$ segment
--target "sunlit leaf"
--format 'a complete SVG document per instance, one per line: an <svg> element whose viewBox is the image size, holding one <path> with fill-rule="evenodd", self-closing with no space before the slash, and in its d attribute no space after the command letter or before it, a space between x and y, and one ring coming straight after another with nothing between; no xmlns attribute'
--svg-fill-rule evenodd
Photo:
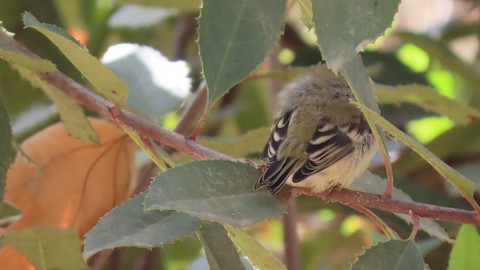
<svg viewBox="0 0 480 270"><path fill-rule="evenodd" d="M47 60L38 58L33 58L26 55L26 54L14 51L5 46L0 43L0 58L10 63L17 64L24 67L29 69L35 71L47 72L56 70L56 65L51 62Z"/></svg>
<svg viewBox="0 0 480 270"><path fill-rule="evenodd" d="M6 231L3 241L4 248L0 250L0 263L3 269L27 269L29 263L33 264L38 270L53 270L57 269L68 270L82 270L87 268L87 267L81 256L81 242L77 233L71 229L61 229L42 225L34 228L18 231ZM27 263L23 256L27 257Z"/></svg>
<svg viewBox="0 0 480 270"><path fill-rule="evenodd" d="M256 268L261 270L276 269L280 270L282 269L286 269L285 265L276 257L267 250L259 243L240 229L232 227L233 226L226 225L225 228L227 231L230 238L235 244L238 248L249 260Z"/></svg>
<svg viewBox="0 0 480 270"><path fill-rule="evenodd" d="M365 251L363 255L359 256L357 262L353 264L353 270L389 269L394 270L402 270L406 269L413 270L425 270L425 264L416 244L414 241L410 240L405 241L401 240L392 240L384 243L380 243Z"/></svg>
<svg viewBox="0 0 480 270"><path fill-rule="evenodd" d="M431 87L419 85L405 85L403 86L397 86L392 88L382 87L378 87L376 92L379 103L386 104L394 104L398 105L405 102L417 105L428 111L434 112L440 115L446 116L456 123L465 125L474 121L480 117L480 113L477 109L470 107L455 100L451 99L439 94L438 91Z"/></svg>
<svg viewBox="0 0 480 270"><path fill-rule="evenodd" d="M458 233L455 244L451 252L448 267L449 270L454 270L458 269L467 270L473 270L479 268L478 254L480 254L480 236L475 226L468 224L463 224Z"/></svg>
<svg viewBox="0 0 480 270"><path fill-rule="evenodd" d="M12 133L10 124L10 120L3 98L0 94L0 157L0 214L2 211L2 206L4 196L5 184L6 177L7 171L10 165L13 160L14 155L14 151L12 143Z"/></svg>
<svg viewBox="0 0 480 270"><path fill-rule="evenodd" d="M246 270L239 256L237 249L229 237L227 232L223 226L217 223L205 222L202 226L198 233L200 239L204 248L211 270L221 270L225 269L234 270Z"/></svg>
<svg viewBox="0 0 480 270"><path fill-rule="evenodd" d="M455 123L447 117L441 116L427 116L422 118L409 121L406 126L406 130L410 135L423 144L426 144L455 126Z"/></svg>
<svg viewBox="0 0 480 270"><path fill-rule="evenodd" d="M84 258L87 259L96 253L102 250L118 247L141 247L150 248L160 246L166 243L172 242L192 234L201 226L201 220L184 213L173 211L143 211L143 203L146 193L144 192L137 195L123 204L117 207L100 219L93 229L87 233L85 240Z"/></svg>
<svg viewBox="0 0 480 270"><path fill-rule="evenodd" d="M72 63L95 87L98 92L113 101L122 104L125 102L128 94L128 86L107 68L97 59L93 56L72 37L62 29L56 26L39 22L32 14L26 12L24 15L24 23L26 28L33 28L44 35L53 42Z"/></svg>
<svg viewBox="0 0 480 270"><path fill-rule="evenodd" d="M366 171L361 175L351 184L350 188L356 190L376 194L383 194L386 187L386 180L378 176L367 171ZM449 237L445 230L435 221L433 219L425 218L419 218L420 229L426 232L430 235L436 237L441 240L451 243L454 241ZM395 199L400 201L413 202L410 196L404 192L400 189L394 187L392 191L392 197ZM411 217L408 215L394 213L408 223L411 223Z"/></svg>
<svg viewBox="0 0 480 270"><path fill-rule="evenodd" d="M480 142L478 139L478 134L480 134L480 123L478 121L467 126L456 126L440 135L424 146L441 159L453 157L459 157L468 158L477 156L480 151ZM405 151L396 162L396 167L398 171L405 175L407 175L417 170L426 164L420 159L411 158L410 152ZM457 138L463 138L460 140Z"/></svg>
<svg viewBox="0 0 480 270"><path fill-rule="evenodd" d="M399 0L380 1L376 0L358 0L354 1L344 0L312 0L313 18L315 25L315 30L322 55L331 69L338 72L345 64L350 61L369 43L371 43L385 31L391 24L400 2Z"/></svg>
<svg viewBox="0 0 480 270"><path fill-rule="evenodd" d="M0 57L6 60L11 64L10 66L18 72L23 79L29 82L33 86L43 90L55 104L63 121L71 135L93 144L98 143L98 139L94 131L86 119L82 109L75 101L68 97L53 86L41 79L39 77L35 72L48 72L55 71L56 69L55 65L49 61L43 59L30 57L19 51L14 51L5 46L0 43Z"/></svg>
<svg viewBox="0 0 480 270"><path fill-rule="evenodd" d="M286 0L264 0L260 1L252 0L225 1L220 0L204 0L199 21L199 38L198 42L200 55L202 61L204 74L209 93L209 103L212 103L227 92L233 86L251 73L263 60L270 49L274 47L276 41L281 33L286 4Z"/></svg>
<svg viewBox="0 0 480 270"><path fill-rule="evenodd" d="M144 138L143 138L134 130L124 125L120 125L123 129L130 137L148 156L157 166L161 171L165 171L167 167L165 163L161 157L155 150L153 146L148 139Z"/></svg>
<svg viewBox="0 0 480 270"><path fill-rule="evenodd" d="M81 106L76 101L65 94L61 90L41 79L35 74L35 72L20 66L11 65L17 71L23 79L29 81L32 86L39 88L53 101L64 124L70 135L80 139L91 144L96 145L100 142L97 134L88 121Z"/></svg>
<svg viewBox="0 0 480 270"><path fill-rule="evenodd" d="M211 221L238 226L243 226L255 224L261 220L280 215L284 210L283 206L267 192L253 192L252 186L260 176L260 171L244 164L220 160L212 160L210 161L198 161L168 170L155 177L150 187L149 193L146 197L145 206L146 210L174 210L183 212Z"/></svg>
<svg viewBox="0 0 480 270"><path fill-rule="evenodd" d="M270 128L261 128L247 132L243 136L235 138L211 137L197 137L197 142L202 145L228 155L239 158L248 158L250 155L259 156L264 147L269 135L271 131ZM185 162L191 160L191 156L184 153L178 153L174 156L177 161L181 162Z"/></svg>
<svg viewBox="0 0 480 270"><path fill-rule="evenodd" d="M310 29L314 27L313 17L312 4L312 0L299 0L298 3L301 9L302 13L302 23Z"/></svg>
<svg viewBox="0 0 480 270"><path fill-rule="evenodd" d="M15 229L21 229L30 227L37 224L46 224L63 228L71 227L75 229L82 235L92 227L102 215L118 204L124 201L131 191L135 145L128 136L113 124L106 121L91 119L91 123L100 138L100 146L94 147L82 141L69 136L63 124L59 123L49 127L34 135L22 143L21 148L25 154L18 153L15 161L8 171L5 198L7 202L22 210L22 218L8 228Z"/></svg>
<svg viewBox="0 0 480 270"><path fill-rule="evenodd" d="M199 143L205 146L234 157L246 157L250 154L255 153L259 153L262 151L265 144L270 134L270 128L262 128L254 130L245 133L242 137L234 138L217 138L199 137Z"/></svg>
<svg viewBox="0 0 480 270"><path fill-rule="evenodd" d="M376 113L363 105L356 103L356 104L362 111L362 112L370 117L387 132L404 143L406 145L422 157L426 161L450 183L453 185L472 206L476 210L480 212L480 208L473 197L474 185L471 180L468 179L456 171L432 153L424 146L410 137Z"/></svg>
<svg viewBox="0 0 480 270"><path fill-rule="evenodd" d="M480 82L480 76L476 69L470 65L465 62L451 51L445 43L438 41L424 35L412 33L405 32L395 33L406 42L410 42L423 49L429 54L431 58L438 60L444 67L461 76L469 86L473 89L479 90Z"/></svg>

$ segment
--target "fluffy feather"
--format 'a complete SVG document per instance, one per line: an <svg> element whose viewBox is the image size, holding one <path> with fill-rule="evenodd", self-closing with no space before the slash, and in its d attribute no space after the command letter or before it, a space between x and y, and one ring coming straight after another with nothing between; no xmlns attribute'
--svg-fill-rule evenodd
<svg viewBox="0 0 480 270"><path fill-rule="evenodd" d="M335 75L322 66L316 66L305 76L287 86L280 96L280 108L270 137L262 154L262 158L266 163L267 169L255 185L254 189L267 188L273 193L277 192L286 184L308 188L315 192L320 192L334 186L347 186L367 167L376 149L375 140L367 123L360 111L349 102L354 97L346 81L340 76Z"/></svg>

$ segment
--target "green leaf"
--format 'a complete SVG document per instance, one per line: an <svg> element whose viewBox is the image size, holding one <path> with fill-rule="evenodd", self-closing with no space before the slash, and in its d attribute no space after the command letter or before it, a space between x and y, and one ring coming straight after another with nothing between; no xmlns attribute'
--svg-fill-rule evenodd
<svg viewBox="0 0 480 270"><path fill-rule="evenodd" d="M245 226L254 224L262 220L283 214L284 206L276 200L267 192L253 192L252 186L262 174L255 169L244 164L220 160L211 160L209 161L196 161L169 170L156 176L152 182L149 193L146 197L145 204L145 210L174 210L184 212L198 217L202 219L237 226Z"/></svg>
<svg viewBox="0 0 480 270"><path fill-rule="evenodd" d="M26 55L26 54L14 51L4 45L0 44L0 58L10 63L17 64L24 67L34 71L47 72L56 70L56 65L51 62L47 60L38 58L33 58Z"/></svg>
<svg viewBox="0 0 480 270"><path fill-rule="evenodd" d="M146 193L144 192L139 194L117 207L100 219L96 225L86 234L84 251L83 255L85 259L102 250L110 248L121 247L143 247L150 248L160 246L177 240L192 234L198 229L201 224L199 219L186 214L173 211L144 211L143 207L143 203Z"/></svg>
<svg viewBox="0 0 480 270"><path fill-rule="evenodd" d="M386 185L386 180L382 178L377 175L373 174L368 171L366 171L361 175L352 183L350 187L351 189L375 194L381 194L385 191ZM429 218L419 218L420 229L426 232L430 235L436 237L441 240L451 243L454 241L449 237L445 230L435 221ZM392 197L395 199L400 201L413 202L412 198L407 194L400 189L394 187L392 191ZM393 213L408 223L411 223L411 218L409 215Z"/></svg>
<svg viewBox="0 0 480 270"><path fill-rule="evenodd" d="M45 93L54 103L67 130L69 134L84 141L94 145L99 145L99 138L95 131L87 119L81 106L73 99L68 96L52 85L43 80L33 71L18 65L12 65L13 68L17 70L21 77L25 80L29 81L32 86L42 89Z"/></svg>
<svg viewBox="0 0 480 270"><path fill-rule="evenodd" d="M198 143L206 147L231 156L239 158L246 158L254 154L256 155L262 151L269 136L271 131L270 128L265 127L254 130L247 132L243 136L235 138L213 137L198 137L197 139ZM191 156L184 153L179 153L175 155L175 160L182 162L191 160Z"/></svg>
<svg viewBox="0 0 480 270"><path fill-rule="evenodd" d="M391 87L377 87L377 93L378 102L384 104L394 104L399 105L406 102L416 105L424 109L449 118L455 123L465 125L470 123L480 118L480 111L467 105L439 94L437 90L429 86L417 85L403 85L390 88Z"/></svg>
<svg viewBox="0 0 480 270"><path fill-rule="evenodd" d="M471 270L478 269L479 265L480 243L480 236L475 226L468 224L463 224L460 229L457 236L455 245L454 245L450 255L448 266L448 270L454 270L458 269L467 270Z"/></svg>
<svg viewBox="0 0 480 270"><path fill-rule="evenodd" d="M380 112L373 89L374 87L373 83L370 79L360 56L356 56L350 61L345 64L341 72L349 84L356 99L359 103L364 104L369 108L373 110L378 113Z"/></svg>
<svg viewBox="0 0 480 270"><path fill-rule="evenodd" d="M53 42L70 61L95 87L98 92L114 102L121 104L125 103L128 93L127 85L97 59L93 56L72 37L62 29L53 25L51 25L39 22L32 14L25 12L24 15L24 22L25 28L32 28L40 32Z"/></svg>
<svg viewBox="0 0 480 270"><path fill-rule="evenodd" d="M276 270L286 269L285 265L275 256L273 255L254 239L248 235L242 230L228 225L224 226L227 231L230 238L244 255L248 258L250 262L254 265L256 269L264 270L273 269L278 269Z"/></svg>
<svg viewBox="0 0 480 270"><path fill-rule="evenodd" d="M315 25L315 31L318 38L318 43L323 56L330 68L335 71L339 71L345 64L350 61L367 45L364 41L372 42L383 33L391 24L400 2L399 0L380 1L376 0L358 0L354 1L346 0L312 0L313 18Z"/></svg>
<svg viewBox="0 0 480 270"><path fill-rule="evenodd" d="M10 119L8 113L6 109L4 99L0 94L0 157L0 214L2 209L1 205L3 202L5 189L6 177L7 172L10 165L13 160L14 154L14 149L12 143L12 133L10 123Z"/></svg>
<svg viewBox="0 0 480 270"><path fill-rule="evenodd" d="M415 242L411 240L406 241L398 240L392 240L387 242L378 244L367 250L364 254L359 257L357 262L353 266L352 270L369 270L373 269L392 270L402 270L406 269L413 270L425 270L425 264Z"/></svg>
<svg viewBox="0 0 480 270"><path fill-rule="evenodd" d="M425 145L427 149L428 149L438 157L442 159L453 158L467 158L476 157L480 151L480 142L478 139L478 134L480 134L480 122L478 121L467 126L456 126L440 135L430 142ZM421 159L412 159L410 153L405 150L396 162L396 170L404 175L407 175L419 169L425 165ZM463 138L460 140L457 138Z"/></svg>
<svg viewBox="0 0 480 270"><path fill-rule="evenodd" d="M309 29L313 28L314 26L313 17L312 4L312 0L299 0L298 3L302 12L302 21L305 26Z"/></svg>
<svg viewBox="0 0 480 270"><path fill-rule="evenodd" d="M129 136L148 156L157 166L161 171L166 171L167 167L164 161L159 154L155 149L148 139L143 137L130 127L123 124L119 124L119 125Z"/></svg>
<svg viewBox="0 0 480 270"><path fill-rule="evenodd" d="M198 42L200 55L202 61L204 74L209 93L209 99L210 104L226 93L229 89L251 73L262 61L270 49L274 47L276 41L280 35L286 6L286 0L239 0L235 1L213 0L204 0L199 21L199 38Z"/></svg>
<svg viewBox="0 0 480 270"><path fill-rule="evenodd" d="M149 6L157 6L169 8L173 8L178 9L184 11L198 11L201 5L202 1L200 0L119 0L116 2L123 3L128 3Z"/></svg>
<svg viewBox="0 0 480 270"><path fill-rule="evenodd" d="M444 67L461 76L469 86L473 89L479 90L480 84L480 75L477 71L476 68L471 65L466 63L450 50L446 44L442 42L434 40L424 35L404 32L400 33L395 33L406 42L410 42L419 47L428 53L430 57L438 60Z"/></svg>
<svg viewBox="0 0 480 270"><path fill-rule="evenodd" d="M373 239L367 234L368 230L359 230L352 234L348 235L341 232L341 227L340 223L338 226L328 226L317 231L314 229L316 233L307 233L308 237L302 239L300 247L300 256L302 268L311 270L316 269L350 269L350 264L357 259L356 254L361 254L364 250L362 247L368 246ZM384 237L384 234L380 234Z"/></svg>
<svg viewBox="0 0 480 270"><path fill-rule="evenodd" d="M480 254L480 236L475 226L468 224L463 224L458 233L456 242L450 254L450 259L448 262L448 269L451 270L461 269L464 270L471 270L478 269L479 264L478 261L478 254Z"/></svg>
<svg viewBox="0 0 480 270"><path fill-rule="evenodd" d="M204 248L211 270L221 270L225 269L234 270L242 270L246 269L239 257L238 251L229 237L227 232L223 226L217 223L205 222L198 232L198 235Z"/></svg>
<svg viewBox="0 0 480 270"><path fill-rule="evenodd" d="M353 60L345 64L342 70L343 75L349 84L357 102L368 107L375 112L380 113L380 110L373 92L373 85L362 62L361 56L356 56ZM386 144L386 136L383 130L379 128L368 114L364 114L366 119L379 146L382 156L389 157L389 153ZM386 171L392 171L392 166L389 161L386 165Z"/></svg>
<svg viewBox="0 0 480 270"><path fill-rule="evenodd" d="M12 247L21 253L39 270L53 270L57 269L72 270L88 269L81 256L81 242L76 232L72 229L62 229L41 225L33 228L19 231L12 231L8 230L5 232L3 244L8 245Z"/></svg>
<svg viewBox="0 0 480 270"><path fill-rule="evenodd" d="M468 179L456 171L432 153L422 145L390 123L380 115L361 104L357 103L356 104L362 111L366 115L371 118L387 132L404 143L407 146L417 153L458 190L466 200L467 199L474 209L478 212L480 212L480 208L473 197L474 185L471 180Z"/></svg>
<svg viewBox="0 0 480 270"><path fill-rule="evenodd" d="M258 153L262 151L269 136L271 131L270 128L265 127L250 131L246 133L241 137L235 138L215 138L201 137L198 139L199 143L209 148L211 148L220 152L231 156L240 158L244 158L253 153Z"/></svg>

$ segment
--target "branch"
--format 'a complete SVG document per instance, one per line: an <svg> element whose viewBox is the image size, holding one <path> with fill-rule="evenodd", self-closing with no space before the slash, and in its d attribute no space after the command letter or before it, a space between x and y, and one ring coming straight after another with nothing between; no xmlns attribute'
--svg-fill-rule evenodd
<svg viewBox="0 0 480 270"><path fill-rule="evenodd" d="M440 206L432 205L424 203L399 201L391 198L387 198L381 195L349 190L345 189L322 192L323 193L314 193L302 188L295 188L293 192L299 195L304 195L318 197L326 201L332 201L341 203L348 206L352 204L363 205L361 206L392 212L410 215L412 213L421 217L430 218L458 223L480 225L480 217L476 211L471 211Z"/></svg>
<svg viewBox="0 0 480 270"><path fill-rule="evenodd" d="M121 109L121 114L115 118L110 111L116 106L111 102L90 91L61 72L56 71L48 73L36 73L40 78L55 86L63 92L80 103L111 120L120 122L146 137L153 139L178 150L183 151L199 159L223 159L233 161L239 161L234 158L203 146L191 140L186 139L183 135L170 131L166 130L159 126L142 118L135 114L124 109ZM394 200L390 198L384 198L380 195L365 193L343 189L341 190L335 190L330 193L325 193L315 194L304 191L298 192L307 195L320 197L327 201L336 201L347 205L353 203L367 207L398 213L409 214L410 209L416 215L441 220L459 223L466 223L480 225L480 217L476 212L415 202L406 202ZM17 41L9 38L0 31L0 42L8 47L17 51L21 51L33 57L38 57Z"/></svg>
<svg viewBox="0 0 480 270"><path fill-rule="evenodd" d="M191 140L186 139L183 135L164 129L158 125L147 120L125 109L121 109L121 114L113 116L111 112L115 108L115 104L99 96L60 72L38 73L41 79L53 85L62 90L66 94L79 102L103 116L114 121L117 121L133 129L140 134L148 138L153 139L178 150L183 151L199 159L223 159L236 161L236 159L205 147Z"/></svg>

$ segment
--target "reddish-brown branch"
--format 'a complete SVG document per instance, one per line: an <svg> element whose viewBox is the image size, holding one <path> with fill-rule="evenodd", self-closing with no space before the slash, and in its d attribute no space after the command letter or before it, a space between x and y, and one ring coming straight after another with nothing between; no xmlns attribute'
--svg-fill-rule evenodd
<svg viewBox="0 0 480 270"><path fill-rule="evenodd" d="M233 161L237 161L237 159L205 147L193 141L186 139L183 135L163 129L163 128L123 108L120 115L115 120L110 110L116 106L111 102L90 91L67 76L59 72L42 73L38 72L38 77L55 86L63 92L87 107L108 118L119 122L132 128L142 135L160 142L171 147L189 154L199 159L224 159ZM476 212L433 205L423 203L399 201L377 195L343 189L344 190L335 190L329 193L314 194L304 191L300 192L307 195L316 196L328 201L334 201L346 204L355 204L391 212L407 214L411 211L418 216L459 223L466 223L480 225L480 217ZM38 57L18 42L5 36L4 34L0 32L0 43L16 51L21 51L32 57Z"/></svg>
<svg viewBox="0 0 480 270"><path fill-rule="evenodd" d="M192 141L187 139L182 135L175 132L169 131L129 111L122 109L122 113L114 118L110 109L114 107L113 103L90 91L78 83L60 72L59 71L47 73L38 73L41 79L55 86L69 96L105 117L121 123L133 129L140 134L148 138L153 139L178 150L185 152L199 159L217 159L236 160L234 158L205 147Z"/></svg>
<svg viewBox="0 0 480 270"><path fill-rule="evenodd" d="M400 213L410 215L411 212L421 217L431 218L459 223L464 223L480 225L480 216L475 211L471 211L433 205L423 203L399 201L391 198L387 198L381 195L349 190L345 189L339 190L334 190L329 193L328 192L318 193L313 193L308 190L296 188L294 191L296 194L319 197L327 201L339 202L346 205L356 204L362 206L396 213Z"/></svg>

